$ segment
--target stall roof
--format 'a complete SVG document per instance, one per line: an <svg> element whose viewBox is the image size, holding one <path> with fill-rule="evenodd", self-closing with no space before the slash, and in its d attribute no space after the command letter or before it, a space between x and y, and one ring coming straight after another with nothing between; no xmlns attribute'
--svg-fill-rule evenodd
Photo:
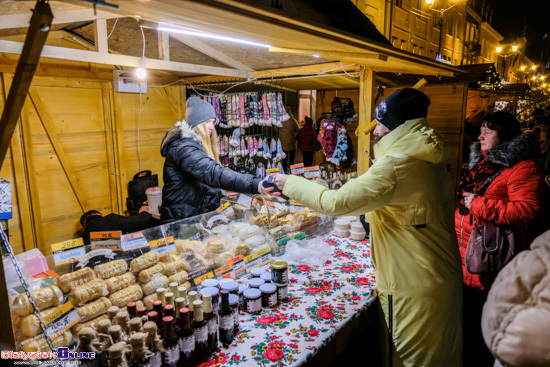
<svg viewBox="0 0 550 367"><path fill-rule="evenodd" d="M258 0L254 1L208 0L117 0L118 10L98 8L96 16L89 2L49 1L54 14L54 30L64 29L64 35L55 44L49 41L42 53L42 57L129 67L138 67L145 44L146 68L167 72L177 77L196 77L196 81L223 82L260 78L265 83L277 83L282 87L297 89L358 88L361 67L370 67L377 72L396 72L426 75L451 76L460 73L460 69L396 49L378 32L374 26L350 1L310 0ZM21 36L25 34L34 3L30 1L0 2L0 53L17 54L22 50ZM271 45L270 48L243 46L183 35L170 34L169 40L154 28L162 22L198 31L240 38ZM135 19L152 28L141 28Z"/></svg>

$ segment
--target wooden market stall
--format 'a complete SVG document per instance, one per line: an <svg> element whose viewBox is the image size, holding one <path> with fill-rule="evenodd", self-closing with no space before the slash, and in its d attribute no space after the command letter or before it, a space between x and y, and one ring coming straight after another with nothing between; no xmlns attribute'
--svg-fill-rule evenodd
<svg viewBox="0 0 550 367"><path fill-rule="evenodd" d="M147 169L157 173L161 183L163 159L160 155L159 144L167 129L184 116L186 89L191 84L261 82L276 89L295 91L305 89L326 90L327 99L334 90L353 90L356 108L359 114L357 148L359 174L367 170L370 141L367 128L371 121L376 86L375 75L379 72L404 73L452 77L461 70L393 48L356 8L328 1L296 1L286 9L275 9L266 1L242 1L216 0L196 1L160 0L119 0L117 9L93 9L90 4L49 0L53 15L52 25L10 142L0 172L1 177L12 183L13 218L9 226L9 239L16 254L36 247L46 255L51 253L50 244L77 237L79 230L78 218L89 209L123 214L128 182L136 172ZM25 38L34 1L1 4L0 22L1 88L0 110L4 110ZM176 27L252 40L263 45L242 46L180 34L169 34L155 29L164 22ZM147 80L147 90L140 93L117 93L121 79L117 74L137 68L143 61L150 74ZM441 129L453 130L455 126L442 121ZM14 337L5 336L4 344L11 345ZM464 99L463 90L452 91Z"/></svg>

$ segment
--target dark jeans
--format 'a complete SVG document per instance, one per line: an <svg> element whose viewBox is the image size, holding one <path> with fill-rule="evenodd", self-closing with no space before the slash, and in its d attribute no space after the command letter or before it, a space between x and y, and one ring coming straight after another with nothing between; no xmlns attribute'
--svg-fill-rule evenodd
<svg viewBox="0 0 550 367"><path fill-rule="evenodd" d="M311 152L302 152L303 156L303 162L305 167L308 167L313 165L313 161L314 153L313 151Z"/></svg>
<svg viewBox="0 0 550 367"><path fill-rule="evenodd" d="M463 365L470 367L491 367L494 363L494 358L488 349L484 341L481 329L481 321L482 309L487 297L487 292L483 291L464 285L463 289L464 299L463 324Z"/></svg>

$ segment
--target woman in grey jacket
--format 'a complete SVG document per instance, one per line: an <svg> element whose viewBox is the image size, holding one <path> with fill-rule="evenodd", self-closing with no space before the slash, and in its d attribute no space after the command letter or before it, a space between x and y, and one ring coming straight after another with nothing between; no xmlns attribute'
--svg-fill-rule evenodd
<svg viewBox="0 0 550 367"><path fill-rule="evenodd" d="M191 97L187 100L185 121L178 121L175 126L167 132L161 144L161 153L165 160L163 175L164 184L162 196L161 215L161 221L164 223L197 215L214 210L219 206L221 197L225 194L223 190L253 194L257 194L260 190L266 194L274 190L261 187L261 181L250 174L240 174L220 165L216 131L214 125L216 117L215 111L211 104L197 97Z"/></svg>

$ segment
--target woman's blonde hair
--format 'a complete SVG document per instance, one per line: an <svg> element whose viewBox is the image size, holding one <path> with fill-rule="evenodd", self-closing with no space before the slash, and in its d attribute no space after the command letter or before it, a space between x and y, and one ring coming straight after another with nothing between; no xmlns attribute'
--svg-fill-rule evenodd
<svg viewBox="0 0 550 367"><path fill-rule="evenodd" d="M221 164L219 157L218 141L217 134L214 129L211 134L208 134L207 127L205 122L204 122L190 128L197 133L200 137L202 142L203 148L208 156L213 159L219 164Z"/></svg>

